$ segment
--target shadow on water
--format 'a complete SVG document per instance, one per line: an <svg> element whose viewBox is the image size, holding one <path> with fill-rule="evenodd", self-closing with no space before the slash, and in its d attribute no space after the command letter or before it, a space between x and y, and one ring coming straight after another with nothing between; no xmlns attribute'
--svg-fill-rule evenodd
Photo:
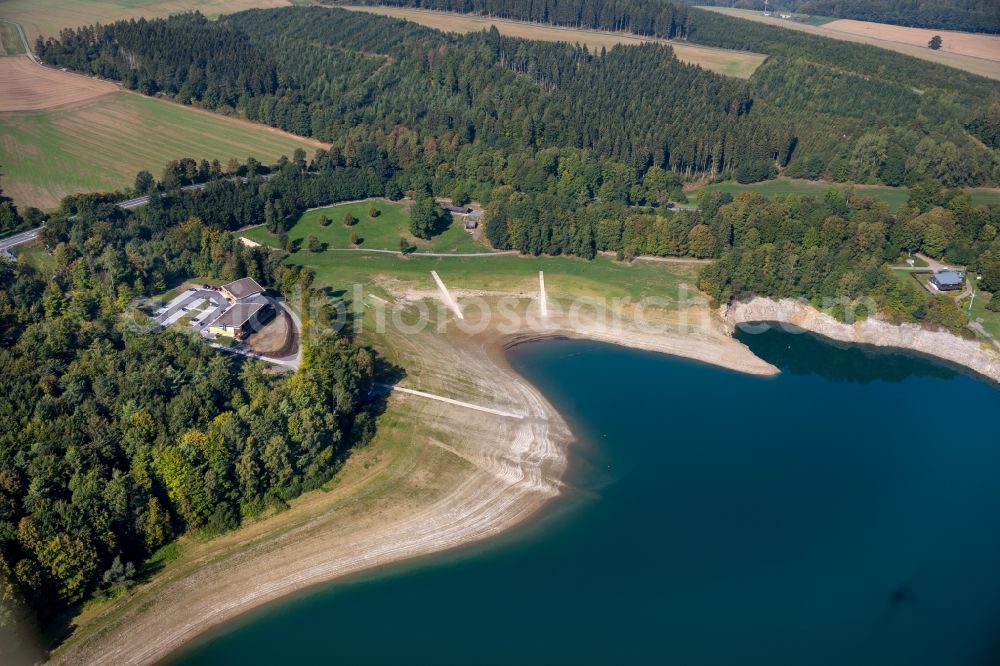
<svg viewBox="0 0 1000 666"><path fill-rule="evenodd" d="M759 357L785 372L797 375L816 375L832 381L865 384L878 381L896 383L917 377L950 379L960 374L958 370L924 356L898 349L884 349L876 347L842 343L787 325L780 325L786 330L781 330L776 325L761 333L751 333L738 329L736 336L739 341L745 344ZM817 363L817 358L822 358L824 363Z"/></svg>

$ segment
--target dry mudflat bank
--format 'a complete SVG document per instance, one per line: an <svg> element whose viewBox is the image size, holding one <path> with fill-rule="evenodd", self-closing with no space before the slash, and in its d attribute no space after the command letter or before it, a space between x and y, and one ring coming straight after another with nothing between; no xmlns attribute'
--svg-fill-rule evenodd
<svg viewBox="0 0 1000 666"><path fill-rule="evenodd" d="M398 385L517 416L503 416L398 391L390 396L375 442L353 453L329 489L306 494L284 512L250 524L233 533L207 542L183 541L183 556L122 601L89 607L76 620L76 632L51 655L54 664L144 664L156 662L208 630L254 608L304 588L345 575L487 539L528 519L559 492L573 433L542 395L508 366L504 351L515 343L537 338L559 336L593 339L684 356L750 373L774 374L777 370L754 356L746 347L726 334L718 319L703 306L696 313L656 311L648 328L627 323L582 322L562 313L532 320L538 300L530 298L518 300L520 325L466 317L467 330L458 330L453 319L410 331L391 326L372 340L392 363L406 371ZM435 301L434 293L400 292L393 294L400 311L414 313L416 305ZM475 293L488 303L494 295Z"/></svg>
<svg viewBox="0 0 1000 666"><path fill-rule="evenodd" d="M764 298L755 298L723 307L719 314L731 332L736 325L760 322L774 322L790 324L836 341L902 349L937 358L968 369L996 383L1000 383L1000 356L995 348L976 340L962 338L946 331L930 330L914 324L893 324L877 318L870 318L850 324L843 323L807 305L791 299L776 300Z"/></svg>
<svg viewBox="0 0 1000 666"><path fill-rule="evenodd" d="M498 318L499 302L512 294L453 291L452 296L466 307L464 322L455 321L434 291L416 291L386 282L399 321L372 336L372 341L391 362L406 371L398 385L453 400L492 409L505 415L476 411L461 405L397 391L389 398L376 441L353 454L329 488L304 495L285 512L250 524L232 534L202 543L184 542L184 556L120 603L91 607L77 618L78 630L51 656L56 664L143 664L156 662L207 631L250 610L304 588L342 576L488 539L526 520L559 493L573 433L541 394L507 365L505 352L512 344L554 336L596 340L680 356L753 374L776 375L777 369L758 358L731 335L737 324L764 321L789 323L839 341L902 348L942 358L1000 382L1000 355L951 334L869 320L848 326L795 301L751 300L713 312L703 305L687 309L627 308L613 316L595 307L589 316L561 308L554 298L543 317L537 295L517 294L515 309ZM428 324L411 328L422 310L431 312Z"/></svg>
<svg viewBox="0 0 1000 666"><path fill-rule="evenodd" d="M329 488L302 496L285 512L250 524L232 534L203 543L184 542L184 555L122 602L89 608L77 619L78 629L52 656L56 664L143 664L156 662L210 629L252 609L306 587L346 575L488 539L530 518L559 492L573 436L565 422L538 391L508 366L505 350L528 340L557 336L597 340L685 357L753 374L770 375L778 372L731 336L736 324L765 321L790 323L835 340L906 349L939 357L1000 382L1000 354L950 334L871 320L848 326L797 302L755 299L714 312L704 306L687 309L627 309L614 318L596 310L590 318L561 310L553 298L548 316L541 316L538 298L519 293L516 307L504 317L494 317L499 300L511 294L453 291L452 296L467 309L461 326L447 311L436 292L410 290L383 284L401 315L397 324L375 334L371 340L390 361L405 371L399 386L497 411L489 413L419 395L395 392L389 398L376 441L353 454ZM429 302L430 323L406 329Z"/></svg>

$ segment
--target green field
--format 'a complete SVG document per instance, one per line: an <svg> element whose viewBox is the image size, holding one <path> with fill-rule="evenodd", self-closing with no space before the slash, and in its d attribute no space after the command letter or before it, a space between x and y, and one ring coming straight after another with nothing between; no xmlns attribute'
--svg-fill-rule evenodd
<svg viewBox="0 0 1000 666"><path fill-rule="evenodd" d="M211 18L222 13L232 13L255 7L272 7L293 4L287 0L64 0L3 0L0 4L0 17L20 23L27 33L28 41L32 44L39 35L55 37L62 28L75 27L97 23L107 24L118 20L143 17L152 18L188 11L197 10Z"/></svg>
<svg viewBox="0 0 1000 666"><path fill-rule="evenodd" d="M306 212L288 233L293 242L314 235L329 246L327 250L317 253L308 252L304 243L298 244L289 258L290 263L314 268L318 283L342 291L355 284L379 292L378 281L387 278L404 282L416 288L434 289L429 271L436 270L451 288L515 292L537 289L538 270L545 270L547 287L554 294L570 296L630 297L636 299L649 295L676 296L681 284L695 285L699 266L695 264L667 264L641 260L628 265L601 256L591 261L567 257L534 257L505 254L479 257L422 257L418 252L489 252L488 248L478 242L456 220L449 229L429 241L414 240L408 233L408 209L404 205L378 199L328 207ZM365 238L360 248L398 250L401 234L416 243L418 254L403 255L333 250L349 247L348 238L352 231ZM278 240L263 227L255 227L240 235L273 247ZM345 211L349 211L361 221L349 229L341 224ZM373 220L366 214L372 204L383 212ZM326 214L333 222L327 227L318 226L320 214ZM691 297L697 297L692 286Z"/></svg>
<svg viewBox="0 0 1000 666"><path fill-rule="evenodd" d="M43 272L49 273L55 270L56 266L56 259L44 246L39 240L14 247L12 251L17 257L24 257L29 264Z"/></svg>
<svg viewBox="0 0 1000 666"><path fill-rule="evenodd" d="M821 196L830 188L844 185L840 184L778 178L778 179L749 184L740 184L733 181L711 184L686 193L693 202L701 190L728 192L734 195L744 191L755 192L767 196L795 194L801 196ZM908 199L908 189L904 187L895 187L872 185L854 185L855 192L861 195L873 197L886 202L893 211ZM969 188L973 205L1000 205L1000 189L986 188Z"/></svg>
<svg viewBox="0 0 1000 666"><path fill-rule="evenodd" d="M289 239L294 242L301 241L301 251L306 252L305 241L309 236L314 236L328 248L350 248L350 234L357 234L360 248L398 251L400 246L399 239L404 236L417 252L489 252L489 248L474 239L459 221L453 221L450 227L430 240L417 239L409 233L409 211L406 205L379 199L336 205L305 212L288 233ZM257 227L242 235L250 239L271 246L278 246L278 239L263 227ZM358 224L348 228L343 225L344 213L349 213L359 220ZM319 224L319 218L324 215L331 220L331 225L324 227ZM381 213L375 218L369 217L369 209L372 205Z"/></svg>
<svg viewBox="0 0 1000 666"><path fill-rule="evenodd" d="M650 295L676 299L682 284L689 285L685 298L697 299L699 294L693 289L700 266L646 262L619 263L605 257L598 257L591 261L565 257L538 257L511 255L472 258L430 257L359 253L334 253L314 254L299 251L290 257L290 263L314 268L318 285L350 295L354 286L359 285L364 292L386 295L379 282L387 279L400 282L419 290L432 291L436 288L429 271L436 270L450 289L535 293L539 270L545 271L546 287L551 297L574 297L579 296L639 299Z"/></svg>
<svg viewBox="0 0 1000 666"><path fill-rule="evenodd" d="M158 177L167 161L184 157L218 159L224 164L230 157L244 160L250 155L268 164L302 146L310 155L320 144L254 124L123 91L73 106L41 111L2 113L0 117L0 171L3 191L20 205L33 205L44 209L54 207L69 193L112 190L132 186L136 172L146 169Z"/></svg>
<svg viewBox="0 0 1000 666"><path fill-rule="evenodd" d="M0 20L0 55L20 55L25 53L24 46L17 31L16 26L10 22Z"/></svg>
<svg viewBox="0 0 1000 666"><path fill-rule="evenodd" d="M794 14L792 14L792 20L801 23L814 26L821 26L836 20L838 19L831 17Z"/></svg>
<svg viewBox="0 0 1000 666"><path fill-rule="evenodd" d="M981 320L981 324L985 330L991 334L995 339L1000 340L1000 312L989 311L987 307L992 297L988 292L978 291L973 302L972 315L972 320ZM967 308L967 300L962 304Z"/></svg>

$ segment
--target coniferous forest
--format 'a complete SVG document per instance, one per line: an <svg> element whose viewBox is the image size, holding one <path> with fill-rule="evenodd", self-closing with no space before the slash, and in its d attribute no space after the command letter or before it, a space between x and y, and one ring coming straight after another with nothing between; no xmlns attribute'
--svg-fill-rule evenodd
<svg viewBox="0 0 1000 666"><path fill-rule="evenodd" d="M454 142L496 149L582 148L635 169L640 179L650 167L665 168L685 178L729 176L746 183L778 175L897 185L933 178L949 186L1000 182L1000 158L995 150L1000 90L995 82L876 48L845 43L694 10L660 28L656 22L621 26L597 11L601 23L649 34L680 35L706 45L757 51L771 56L747 82L729 78L678 62L669 47L651 44L595 53L568 45L503 38L495 31L463 36L449 35L390 18L312 7L243 12L214 23L196 14L155 21L134 21L64 32L59 39L39 42L37 51L47 62L123 81L126 86L218 110L239 112L250 119L339 145L363 138L388 148L404 134L418 145ZM497 9L497 15L521 15Z"/></svg>

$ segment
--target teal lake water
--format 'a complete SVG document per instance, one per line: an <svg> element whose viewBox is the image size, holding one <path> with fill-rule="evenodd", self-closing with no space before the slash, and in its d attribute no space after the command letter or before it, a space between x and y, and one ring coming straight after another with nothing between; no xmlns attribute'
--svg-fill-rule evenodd
<svg viewBox="0 0 1000 666"><path fill-rule="evenodd" d="M251 613L175 655L172 664L367 664L654 663L698 666L761 665L942 666L1000 664L1000 390L921 358L856 348L839 348L810 335L776 332L742 337L757 354L784 370L777 378L751 377L674 358L588 342L556 340L527 344L511 351L511 362L564 414L580 441L572 448L567 494L530 526L485 545L319 587Z"/></svg>

